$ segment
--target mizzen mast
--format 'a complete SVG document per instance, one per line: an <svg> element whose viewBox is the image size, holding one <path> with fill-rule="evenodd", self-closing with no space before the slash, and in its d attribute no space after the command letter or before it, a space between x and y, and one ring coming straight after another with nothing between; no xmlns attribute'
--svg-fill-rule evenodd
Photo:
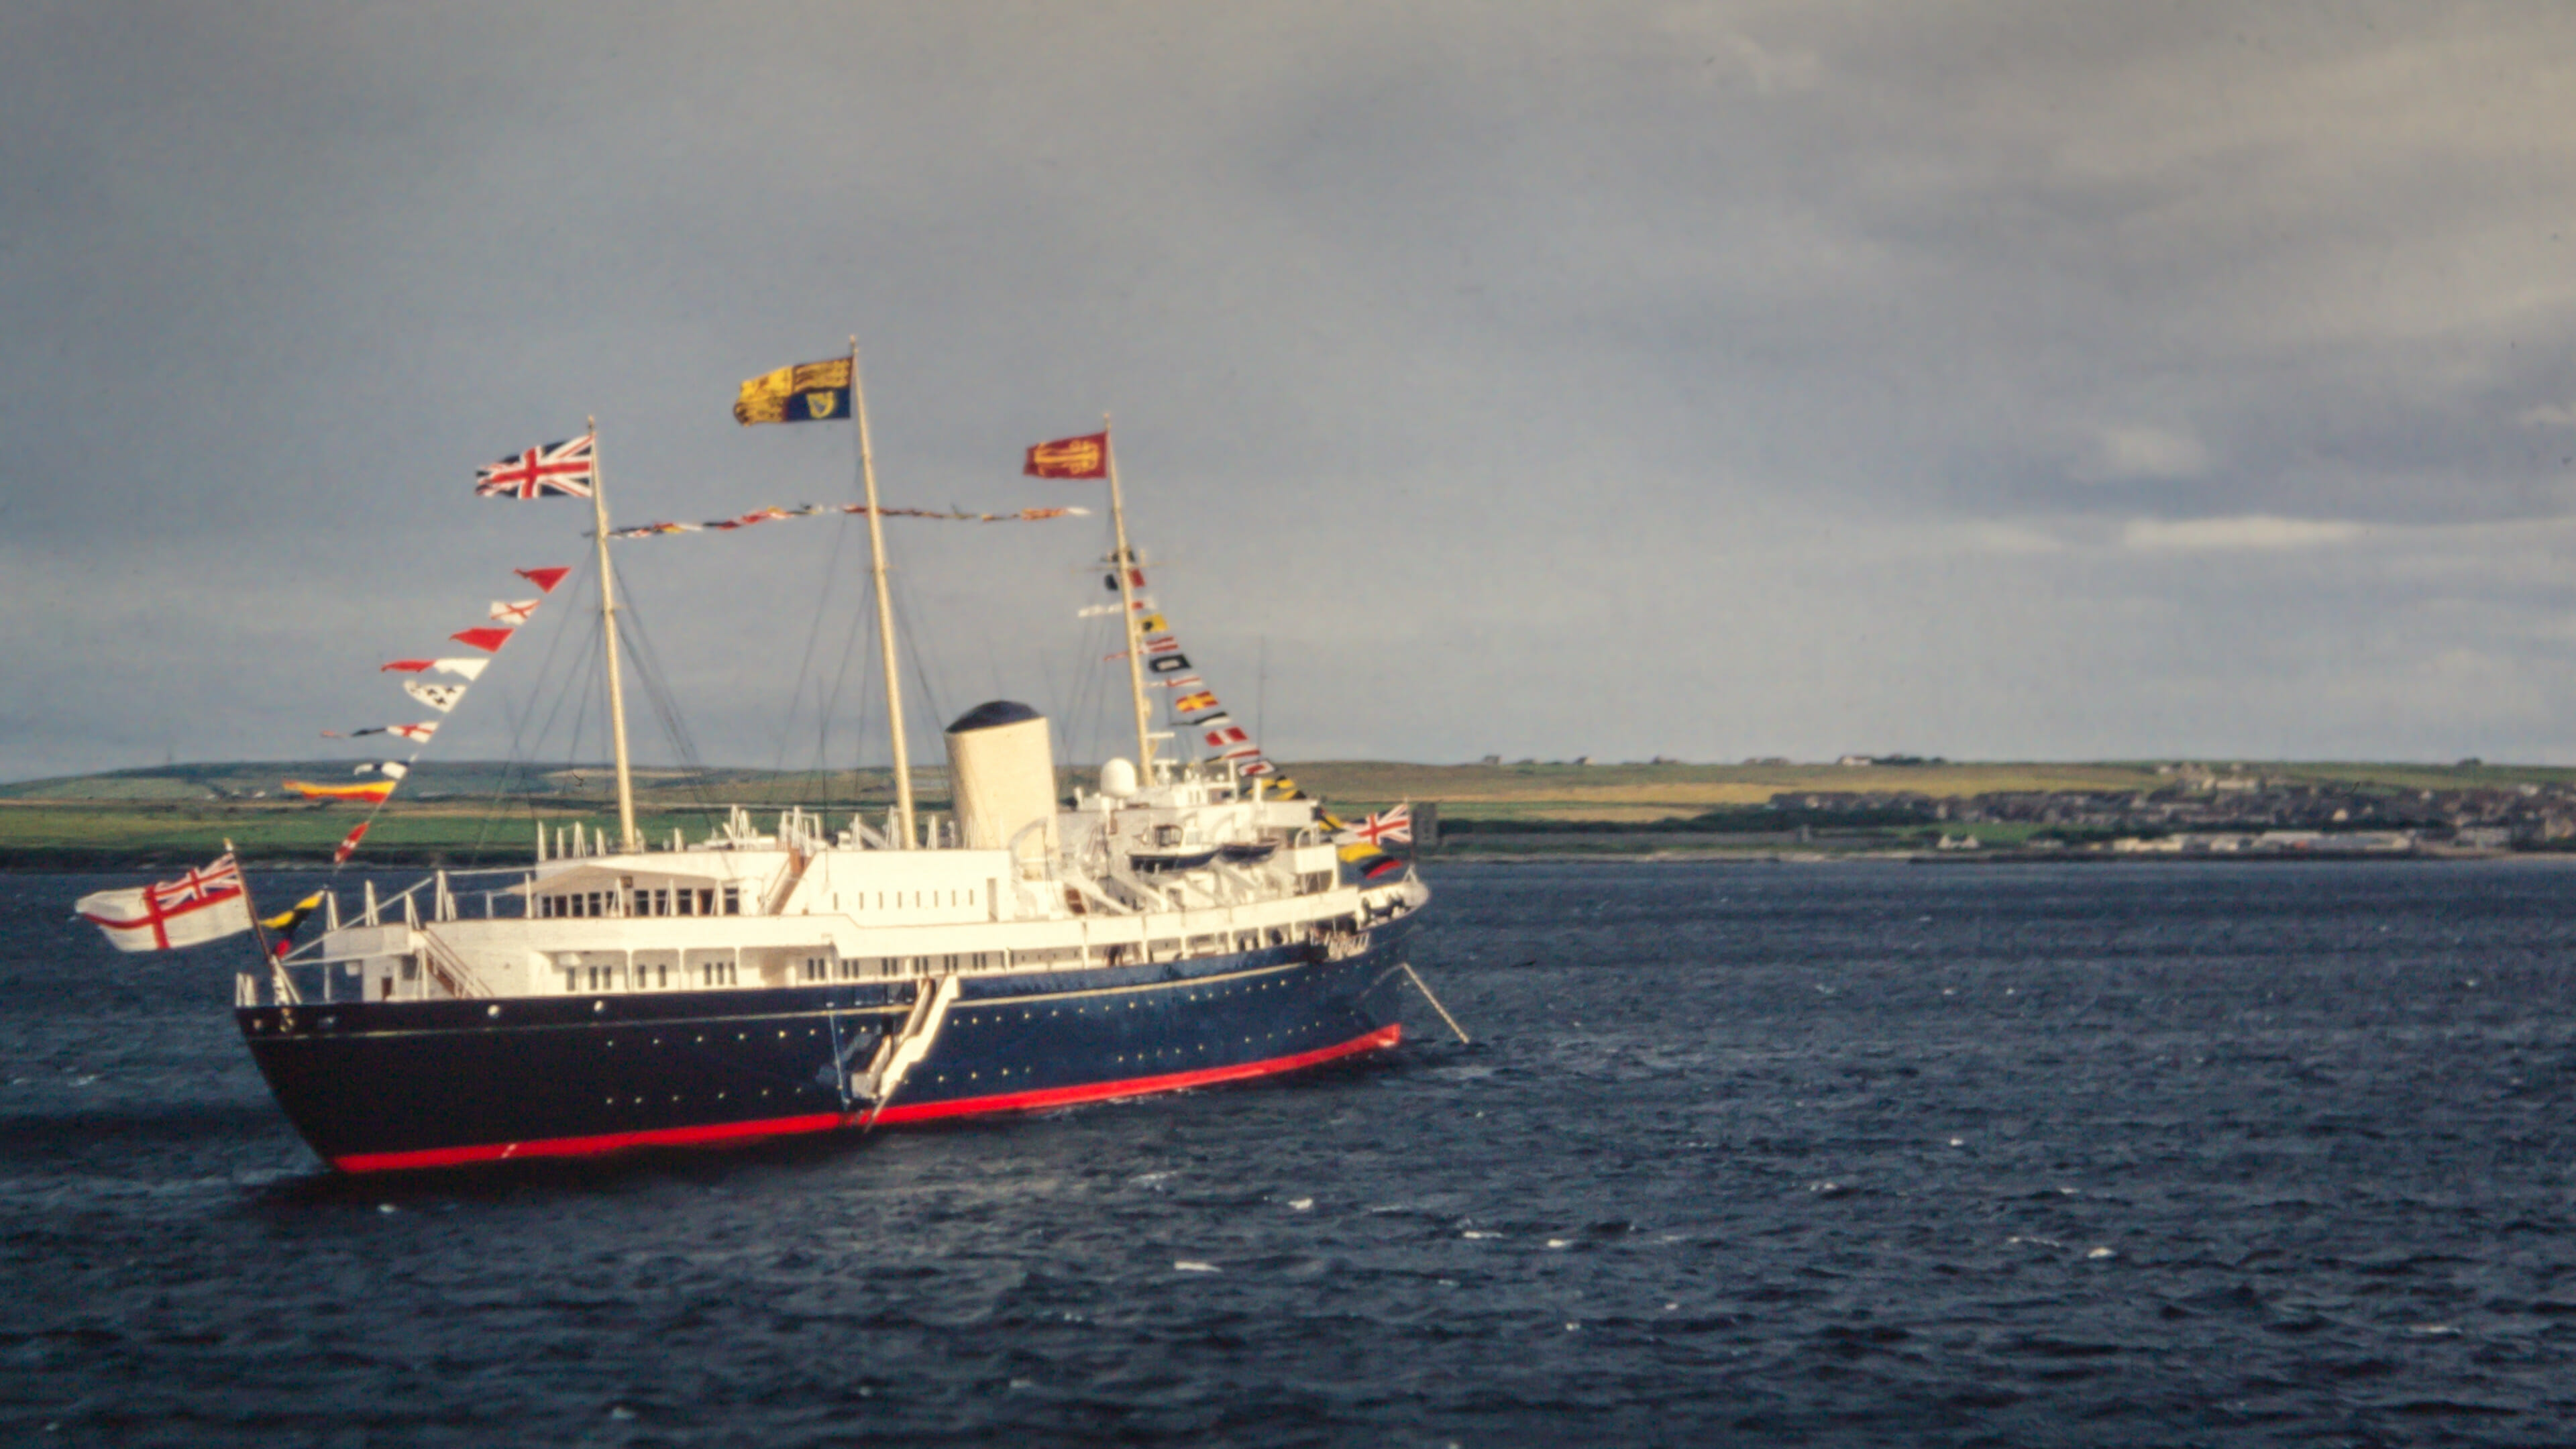
<svg viewBox="0 0 2576 1449"><path fill-rule="evenodd" d="M1139 780L1151 784L1153 752L1149 705L1146 697L1140 635L1132 582L1137 570L1124 529L1123 502L1115 461L1110 414L1103 413L1103 443L1111 497L1115 544L1113 568L1119 591L1138 747L1137 763Z"/></svg>

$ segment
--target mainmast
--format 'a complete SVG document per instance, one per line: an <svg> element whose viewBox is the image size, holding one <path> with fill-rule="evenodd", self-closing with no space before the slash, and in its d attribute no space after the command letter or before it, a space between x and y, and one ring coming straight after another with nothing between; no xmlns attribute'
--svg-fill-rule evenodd
<svg viewBox="0 0 2576 1449"><path fill-rule="evenodd" d="M914 805L903 714L897 647L891 611L886 555L855 336L850 345L850 374L853 406L868 515L879 639L886 681L892 763L897 795L897 848L910 849L915 843Z"/></svg>
<svg viewBox="0 0 2576 1449"><path fill-rule="evenodd" d="M623 853L638 853L642 848L634 810L629 750L620 673L620 651L608 544L609 526L604 497L604 483L598 461L595 418L588 423L591 440L592 484L603 631L616 780Z"/></svg>
<svg viewBox="0 0 2576 1449"><path fill-rule="evenodd" d="M1116 546L1113 568L1120 594L1138 745L1137 766L1140 783L1151 784L1153 751L1149 707L1146 697L1137 610L1131 581L1136 568L1124 529L1123 504L1114 453L1109 414L1103 413L1104 429Z"/></svg>

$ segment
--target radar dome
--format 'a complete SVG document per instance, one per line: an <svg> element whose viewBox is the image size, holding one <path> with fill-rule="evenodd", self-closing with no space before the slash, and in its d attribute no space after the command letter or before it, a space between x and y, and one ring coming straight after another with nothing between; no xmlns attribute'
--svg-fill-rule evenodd
<svg viewBox="0 0 2576 1449"><path fill-rule="evenodd" d="M1135 765L1123 758L1111 758L1102 765L1099 782L1099 793L1113 799L1124 799L1134 796L1139 789Z"/></svg>

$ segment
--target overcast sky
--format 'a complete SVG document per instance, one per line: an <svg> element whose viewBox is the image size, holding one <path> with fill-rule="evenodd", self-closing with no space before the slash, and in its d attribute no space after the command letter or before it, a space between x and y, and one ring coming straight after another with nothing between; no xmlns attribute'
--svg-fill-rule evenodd
<svg viewBox="0 0 2576 1449"><path fill-rule="evenodd" d="M312 756L321 731L420 716L376 667L476 621L519 566L580 559L583 506L474 499L473 465L600 419L610 498L622 522L852 497L849 430L733 424L738 381L861 340L886 500L983 508L1100 500L1096 485L1020 479L1019 449L1115 415L1122 471L1157 593L1204 673L1280 758L1735 757L1900 750L1964 757L2576 758L2576 11L2562 5L1665 4L680 6L17 3L0 26L0 779L179 760ZM815 521L618 546L668 686L704 759L766 766L862 748L814 725L861 594L864 532ZM1099 649L1073 615L1098 597L1097 526L890 524L933 713L1006 693L1064 715L1077 752L1098 738ZM570 589L453 716L440 756L597 753L567 737L581 676ZM663 729L639 709L638 750L671 759Z"/></svg>

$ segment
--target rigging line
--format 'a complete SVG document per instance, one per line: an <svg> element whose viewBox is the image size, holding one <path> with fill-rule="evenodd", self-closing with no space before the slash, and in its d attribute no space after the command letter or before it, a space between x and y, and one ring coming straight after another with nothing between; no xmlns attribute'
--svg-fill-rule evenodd
<svg viewBox="0 0 2576 1449"><path fill-rule="evenodd" d="M852 756L852 787L854 812L863 801L867 788L862 769L868 735L879 703L876 697L879 664L876 650L864 650L859 657L859 699L853 716L857 735ZM873 607L872 601L860 615L862 624L872 623ZM889 798L891 798L891 770L888 771ZM867 632L872 639L874 633L871 627ZM889 759L892 745L888 742Z"/></svg>
<svg viewBox="0 0 2576 1449"><path fill-rule="evenodd" d="M867 609L852 609L849 618L849 627L824 706L817 736L816 767L827 772L831 769L830 738L832 724L838 717L838 703L846 683L851 661L860 640ZM857 717L857 730L860 737L853 750L852 767L855 773L865 734L865 672L863 666L863 688L861 709ZM857 782L854 772L852 787L856 792Z"/></svg>
<svg viewBox="0 0 2576 1449"><path fill-rule="evenodd" d="M594 698L604 690L604 671L598 662L602 650L585 650L583 675L579 683L576 710L570 725L566 746L565 773L579 780L584 789L589 781L581 774L578 754Z"/></svg>
<svg viewBox="0 0 2576 1449"><path fill-rule="evenodd" d="M1085 677L1088 683L1086 722L1089 728L1088 759L1097 765L1113 750L1107 739L1123 729L1132 729L1132 721L1117 718L1126 701L1120 698L1123 666L1113 667L1111 657L1103 654L1110 642L1126 642L1123 622L1108 618L1094 625L1086 642Z"/></svg>
<svg viewBox="0 0 2576 1449"><path fill-rule="evenodd" d="M829 806L835 774L831 756L831 736L839 717L839 702L845 685L850 659L860 637L861 611L853 608L848 615L843 647L834 666L828 691L817 678L817 698L818 710L813 754L809 766L814 776L815 805L819 808Z"/></svg>
<svg viewBox="0 0 2576 1449"><path fill-rule="evenodd" d="M632 597L623 612L631 612L634 640L628 648L658 722L663 725L666 740L681 764L698 773L704 770L704 760L679 708L640 599ZM633 597L636 593L631 581L625 581L625 593Z"/></svg>
<svg viewBox="0 0 2576 1449"><path fill-rule="evenodd" d="M577 712L586 707L590 683L597 678L595 654L600 643L596 635L585 636L576 630L576 655L564 674L565 684L557 693L536 736L527 746L523 771L528 781L527 788L532 818L537 815L534 766L539 754L544 751L567 699L574 702ZM571 727L577 740L580 727L578 712Z"/></svg>
<svg viewBox="0 0 2576 1449"><path fill-rule="evenodd" d="M825 614L838 573L838 562L847 529L830 530L833 541L827 557L822 585L818 593L789 703L780 721L773 760L773 771L782 770L797 706L802 697Z"/></svg>
<svg viewBox="0 0 2576 1449"><path fill-rule="evenodd" d="M537 697L533 686L553 677L553 662L564 638L565 628L557 624L549 635L549 642L533 682L527 714L514 714L511 740L491 801L487 804L474 848L478 854L487 843L499 812L522 763L521 751L527 725L535 712ZM582 582L564 602L569 606L585 596L590 574L586 556L576 575ZM539 819L533 793L524 796L531 823ZM578 619L582 611L568 608L559 612L561 618ZM554 708L560 708L561 696L558 692ZM509 698L505 692L504 705L509 708ZM548 712L549 727L554 713Z"/></svg>
<svg viewBox="0 0 2576 1449"><path fill-rule="evenodd" d="M910 590L900 571L890 569L889 574L895 585L891 594L899 634L910 657L921 692L921 700L931 711L930 723L935 731L943 730L950 715L931 679L915 626L917 617Z"/></svg>
<svg viewBox="0 0 2576 1449"><path fill-rule="evenodd" d="M627 586L625 611L631 614L633 640L632 651L649 702L672 747L687 771L680 788L694 801L701 818L712 826L718 808L708 793L705 761L678 705L649 626L630 581Z"/></svg>

